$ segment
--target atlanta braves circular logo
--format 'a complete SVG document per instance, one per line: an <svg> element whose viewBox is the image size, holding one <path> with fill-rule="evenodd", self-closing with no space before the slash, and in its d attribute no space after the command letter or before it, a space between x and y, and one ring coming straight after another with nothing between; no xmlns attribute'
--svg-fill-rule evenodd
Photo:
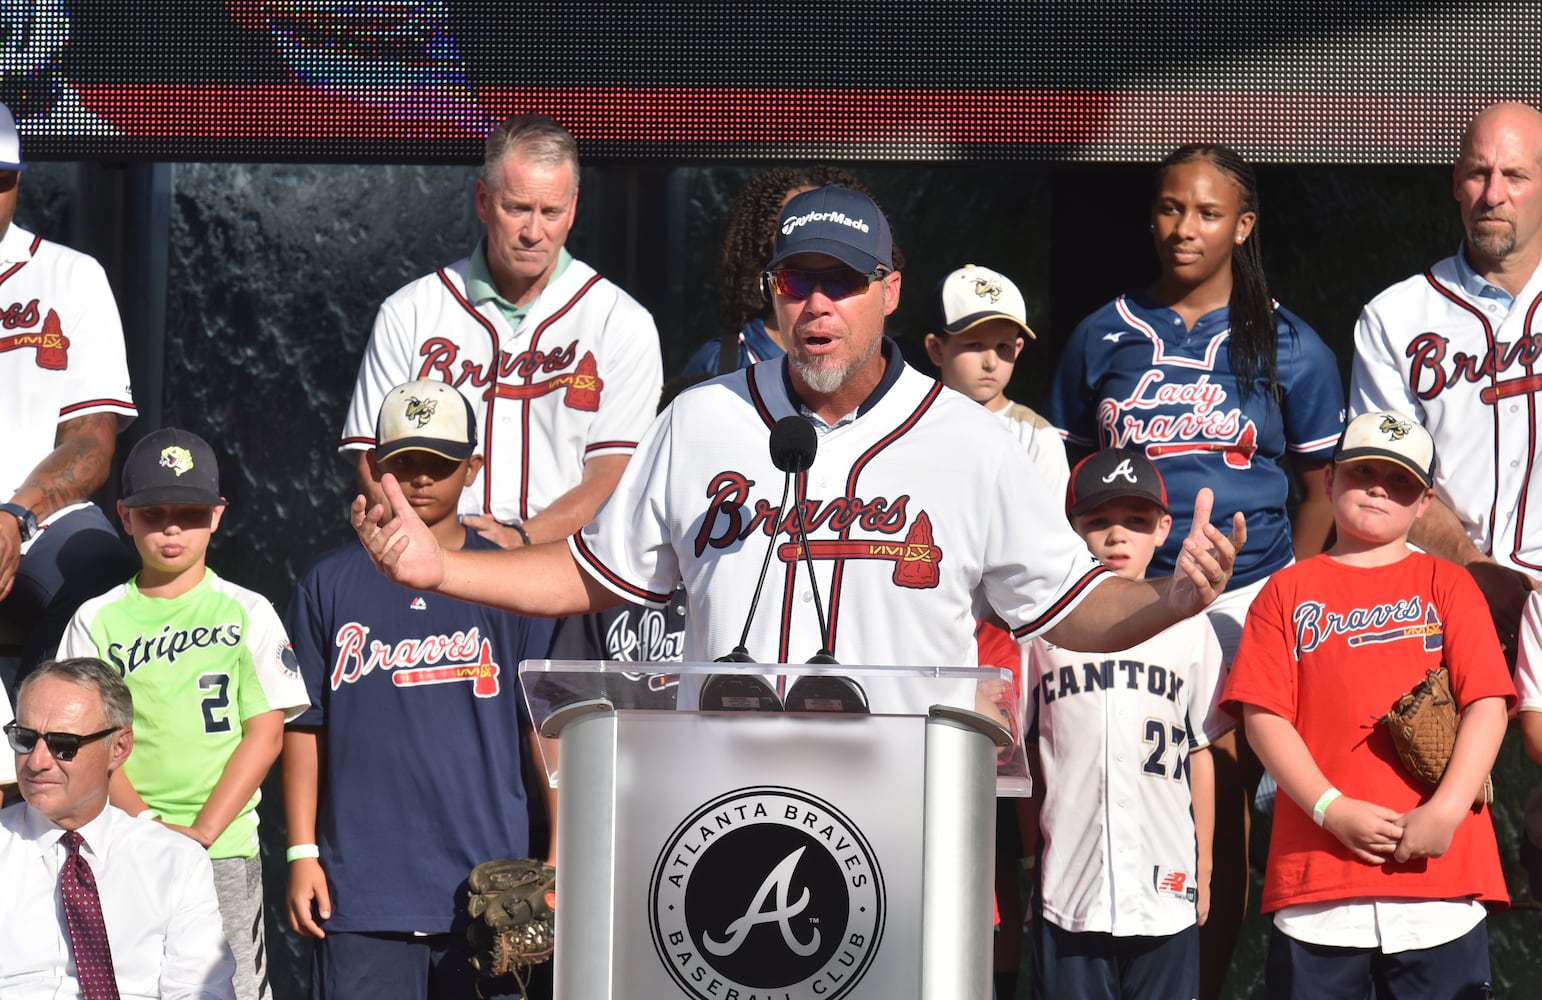
<svg viewBox="0 0 1542 1000"><path fill-rule="evenodd" d="M765 786L736 790L703 805L677 827L658 856L650 882L650 924L656 950L678 985L690 996L706 1000L775 996L779 1000L835 1000L848 994L867 972L883 932L885 897L883 879L872 850L859 830L835 807L812 795L790 788Z"/></svg>

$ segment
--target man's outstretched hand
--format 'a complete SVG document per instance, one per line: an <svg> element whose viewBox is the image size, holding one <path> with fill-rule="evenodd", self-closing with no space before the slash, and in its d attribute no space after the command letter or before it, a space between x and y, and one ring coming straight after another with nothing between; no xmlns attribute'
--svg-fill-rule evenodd
<svg viewBox="0 0 1542 1000"><path fill-rule="evenodd" d="M1232 530L1229 536L1209 523L1214 502L1213 492L1208 488L1201 488L1196 496L1193 518L1175 566L1168 596L1178 617L1187 617L1205 608L1224 590L1230 578L1237 553L1244 547L1247 533L1245 519L1241 512L1234 512Z"/></svg>
<svg viewBox="0 0 1542 1000"><path fill-rule="evenodd" d="M396 583L418 590L434 590L442 583L445 576L443 554L437 540L406 499L395 477L387 473L380 481L388 511L380 505L367 507L367 498L361 494L351 504L351 522L361 542L380 572Z"/></svg>

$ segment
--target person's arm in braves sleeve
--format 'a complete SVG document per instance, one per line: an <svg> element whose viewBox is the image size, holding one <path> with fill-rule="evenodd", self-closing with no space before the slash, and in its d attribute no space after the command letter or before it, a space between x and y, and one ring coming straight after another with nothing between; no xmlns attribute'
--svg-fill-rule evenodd
<svg viewBox="0 0 1542 1000"><path fill-rule="evenodd" d="M316 820L320 778L320 731L311 727L291 727L285 730L282 756L282 770L285 817L289 844L316 844ZM287 910L291 927L304 937L325 938L325 932L316 921L330 919L330 896L325 873L318 858L298 858L288 862ZM316 917L312 915L313 903Z"/></svg>
<svg viewBox="0 0 1542 1000"><path fill-rule="evenodd" d="M562 540L582 529L591 520L601 504L614 490L624 471L630 455L598 455L586 461L581 482L557 498L540 513L520 524L532 544ZM490 515L465 515L461 522L482 537L504 549L521 547L525 544L523 536L512 526L503 525Z"/></svg>
<svg viewBox="0 0 1542 1000"><path fill-rule="evenodd" d="M1394 856L1396 861L1403 862L1422 857L1439 857L1448 849L1455 830L1470 813L1479 790L1493 765L1507 726L1508 714L1504 697L1478 698L1462 710L1455 743L1445 772L1431 797L1398 819L1402 834Z"/></svg>
<svg viewBox="0 0 1542 1000"><path fill-rule="evenodd" d="M1322 772L1299 733L1290 721L1257 705L1243 704L1244 726L1248 740L1266 770L1275 780L1279 788L1309 816L1332 784ZM1403 834L1399 814L1390 808L1371 802L1340 795L1329 803L1324 813L1323 827L1337 839L1360 861L1374 865L1384 864L1397 848Z"/></svg>
<svg viewBox="0 0 1542 1000"><path fill-rule="evenodd" d="M89 497L107 481L115 448L119 417L114 413L101 412L88 414L59 423L55 447L32 471L8 501L26 507L41 521L61 508ZM8 515L0 518L0 601L10 594L20 561L21 525L17 519Z"/></svg>
<svg viewBox="0 0 1542 1000"><path fill-rule="evenodd" d="M1171 577L1154 583L1111 576L1092 589L1072 611L1043 634L1049 641L1068 649L1091 652L1129 648L1203 609L1225 589L1237 554L1246 542L1246 524L1241 512L1233 514L1233 529L1229 537L1209 523L1213 502L1212 492L1206 487L1196 495L1194 518Z"/></svg>

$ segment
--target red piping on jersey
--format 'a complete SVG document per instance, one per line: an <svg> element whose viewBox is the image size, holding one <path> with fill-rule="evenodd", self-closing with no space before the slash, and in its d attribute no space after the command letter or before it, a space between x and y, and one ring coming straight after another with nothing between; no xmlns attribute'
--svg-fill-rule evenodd
<svg viewBox="0 0 1542 1000"><path fill-rule="evenodd" d="M1536 452L1535 431L1538 419L1536 393L1527 393L1527 412L1528 441L1526 469L1517 503L1517 518L1510 557L1513 562L1533 570L1542 570L1542 566L1523 561L1520 557L1523 544L1527 499L1535 465ZM1529 334L1542 298L1540 294L1533 301L1527 311L1522 331L1523 335ZM1527 364L1528 374L1534 374L1534 365ZM1496 457L1496 479L1498 466Z"/></svg>
<svg viewBox="0 0 1542 1000"><path fill-rule="evenodd" d="M624 580L613 571L599 561L598 557L589 549L580 533L572 536L579 556L598 578L612 585L638 601L666 604L673 594L657 594L631 584Z"/></svg>
<svg viewBox="0 0 1542 1000"><path fill-rule="evenodd" d="M934 382L931 388L909 416L870 448L854 462L848 475L845 496L856 497L858 480L867 465L891 444L910 431L933 404L942 391L942 384ZM840 596L845 560L838 558L832 571L828 605L829 649L833 652L836 648ZM849 539L852 525L848 525L838 533L842 540ZM784 635L787 628L788 619L784 617Z"/></svg>
<svg viewBox="0 0 1542 1000"><path fill-rule="evenodd" d="M1483 313L1439 282L1430 269L1423 272L1427 281L1436 292L1477 319L1483 331L1489 356L1493 358L1496 347L1493 327ZM1490 540L1491 555L1494 547L1499 489L1500 465L1499 442L1500 438L1499 421L1499 405L1491 407L1491 418L1493 425L1493 458L1494 478L1491 494L1493 498L1490 509L1487 534ZM1488 380L1491 387L1497 383L1497 373L1493 364L1489 364Z"/></svg>
<svg viewBox="0 0 1542 1000"><path fill-rule="evenodd" d="M0 283L2 283L30 262L32 258L36 253L43 241L41 236L34 235L34 238L29 248L29 259L15 263L0 276Z"/></svg>
<svg viewBox="0 0 1542 1000"><path fill-rule="evenodd" d="M530 475L530 427L534 398L527 398L520 401L521 412L520 421L522 439L519 496L519 517L521 521L527 520L531 517L529 501ZM534 328L527 351L536 352L541 335L552 325L564 317L594 285L601 281L601 275L595 272L577 291L570 300ZM487 484L483 487L488 497L488 509L490 509L490 490L491 476L486 476ZM525 376L524 385L532 384L534 373ZM489 399L489 421L493 402Z"/></svg>
<svg viewBox="0 0 1542 1000"><path fill-rule="evenodd" d="M752 406L766 427L768 431L774 426L775 422L756 381L755 369L749 368L745 370L747 374L747 386Z"/></svg>
<svg viewBox="0 0 1542 1000"><path fill-rule="evenodd" d="M484 330L490 338L492 349L490 362L493 373L493 386L495 388L502 359L500 338L496 328L487 318L481 315L450 279L446 269L440 269L437 273L443 285L468 315L472 317ZM489 392L486 397L486 405L482 438L482 447L485 460L493 454L493 411L497 399L496 392ZM493 471L490 467L484 468L481 478L483 482L483 512L490 512L492 508L491 498Z"/></svg>
<svg viewBox="0 0 1542 1000"><path fill-rule="evenodd" d="M611 441L599 441L588 444L585 448L585 455L600 450L622 449L635 450L638 443L634 441L615 440Z"/></svg>
<svg viewBox="0 0 1542 1000"><path fill-rule="evenodd" d="M133 403L114 399L97 399L77 402L61 408L60 417L66 417L78 411L95 407L114 407L125 408L137 414L137 409Z"/></svg>
<svg viewBox="0 0 1542 1000"><path fill-rule="evenodd" d="M1112 572L1100 565L1090 570L1082 577L1057 601L1042 615L1010 631L1015 639L1021 639L1043 627L1061 613L1093 584L1099 578Z"/></svg>

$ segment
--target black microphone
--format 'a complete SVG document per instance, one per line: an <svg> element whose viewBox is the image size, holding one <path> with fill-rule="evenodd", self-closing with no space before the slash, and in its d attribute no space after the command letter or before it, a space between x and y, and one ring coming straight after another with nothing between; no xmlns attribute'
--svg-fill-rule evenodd
<svg viewBox="0 0 1542 1000"><path fill-rule="evenodd" d="M792 524L800 550L809 574L822 648L807 662L813 664L838 664L829 646L829 633L807 539L805 516L805 498L801 479L795 500L795 513ZM798 426L796 441L790 435L785 445L786 454L779 457L775 429L772 438L772 458L777 467L789 473L806 471L813 463L817 447L817 436L811 422L801 416L790 416L778 422L777 428L794 421Z"/></svg>
<svg viewBox="0 0 1542 1000"><path fill-rule="evenodd" d="M794 473L804 472L812 466L817 450L817 436L812 424L801 415L790 415L779 420L770 431L769 446L771 459L776 468L784 472L784 488L778 511L785 511ZM716 662L755 662L747 650L747 640L755 611L762 593L771 558L777 542L778 526L773 524L759 577L738 645L730 652L717 658Z"/></svg>

